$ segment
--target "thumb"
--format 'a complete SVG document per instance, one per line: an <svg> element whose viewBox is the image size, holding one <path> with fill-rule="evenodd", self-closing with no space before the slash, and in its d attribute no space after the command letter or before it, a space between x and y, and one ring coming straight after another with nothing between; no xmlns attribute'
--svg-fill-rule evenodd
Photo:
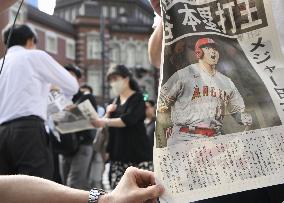
<svg viewBox="0 0 284 203"><path fill-rule="evenodd" d="M159 197L164 192L164 188L160 185L152 185L154 186L150 186L146 188L139 188L139 191L136 193L140 200L143 201L149 200L151 199L155 199Z"/></svg>

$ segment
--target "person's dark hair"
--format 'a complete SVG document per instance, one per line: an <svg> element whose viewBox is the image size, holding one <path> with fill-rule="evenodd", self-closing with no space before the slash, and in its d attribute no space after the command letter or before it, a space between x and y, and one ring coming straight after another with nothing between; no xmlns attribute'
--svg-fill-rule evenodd
<svg viewBox="0 0 284 203"><path fill-rule="evenodd" d="M67 64L69 65L65 65L64 67L66 70L74 73L79 80L82 76L82 72L81 69L77 66L73 64Z"/></svg>
<svg viewBox="0 0 284 203"><path fill-rule="evenodd" d="M150 104L152 107L155 107L155 102L152 100L147 100L146 102Z"/></svg>
<svg viewBox="0 0 284 203"><path fill-rule="evenodd" d="M27 25L23 24L21 25L15 25L11 37L8 47L9 48L16 45L23 46L25 46L28 40L33 39L35 44L37 43L37 36L34 30ZM4 44L7 46L8 41L9 33L12 28L12 26L11 26L4 32L3 36Z"/></svg>
<svg viewBox="0 0 284 203"><path fill-rule="evenodd" d="M93 93L93 88L90 86L86 84L83 85L79 88L84 88L89 90L92 95Z"/></svg>
<svg viewBox="0 0 284 203"><path fill-rule="evenodd" d="M141 92L139 85L135 79L134 79L132 74L126 66L122 65L115 65L111 67L110 68L107 73L107 80L109 81L111 76L116 75L120 76L124 78L128 77L129 79L129 86L132 90L137 92Z"/></svg>

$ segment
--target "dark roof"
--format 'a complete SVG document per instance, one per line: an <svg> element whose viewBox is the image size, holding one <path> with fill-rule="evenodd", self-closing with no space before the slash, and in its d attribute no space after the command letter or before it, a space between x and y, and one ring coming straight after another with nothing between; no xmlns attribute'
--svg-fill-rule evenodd
<svg viewBox="0 0 284 203"><path fill-rule="evenodd" d="M118 20L111 20L109 26L110 31L115 32L123 32L140 33L149 33L149 35L152 31L152 26L148 24L142 24L144 23L137 24L137 23L136 19L128 19L127 23L123 23Z"/></svg>
<svg viewBox="0 0 284 203"><path fill-rule="evenodd" d="M56 9L63 7L68 6L79 3L83 3L85 1L83 0L56 0Z"/></svg>
<svg viewBox="0 0 284 203"><path fill-rule="evenodd" d="M56 0L56 6L55 10L57 10L61 8L68 7L69 7L75 4L83 3L85 1L83 0ZM150 12L154 12L153 11L150 4L148 0L120 0L121 3L125 3L125 2L129 3L131 1L137 4L143 8L145 10L150 13ZM108 1L113 2L111 1L115 1L119 2L119 0L93 0L93 2L97 2L98 3L103 1L107 2Z"/></svg>
<svg viewBox="0 0 284 203"><path fill-rule="evenodd" d="M65 20L53 15L49 15L37 9L30 5L27 5L28 10L27 15L30 20L34 21L47 26L64 33L69 34L74 36L75 34L75 30L72 24L66 21Z"/></svg>

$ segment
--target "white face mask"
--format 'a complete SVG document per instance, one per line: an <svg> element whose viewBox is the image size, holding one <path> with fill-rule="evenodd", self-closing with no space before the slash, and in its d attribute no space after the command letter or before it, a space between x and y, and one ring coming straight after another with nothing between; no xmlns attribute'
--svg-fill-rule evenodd
<svg viewBox="0 0 284 203"><path fill-rule="evenodd" d="M118 80L111 83L110 85L112 88L114 94L118 96L119 95L125 90L125 82L122 78L121 80Z"/></svg>

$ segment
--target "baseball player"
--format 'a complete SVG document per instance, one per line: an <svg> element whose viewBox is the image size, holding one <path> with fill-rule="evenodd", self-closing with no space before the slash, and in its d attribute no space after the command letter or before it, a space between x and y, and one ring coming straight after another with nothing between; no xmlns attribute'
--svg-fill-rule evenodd
<svg viewBox="0 0 284 203"><path fill-rule="evenodd" d="M230 114L242 125L249 126L253 122L250 114L244 112L245 108L244 102L240 94L231 79L216 70L216 66L219 60L219 54L215 42L209 38L201 38L196 42L195 49L195 53L198 60L198 64L193 64L182 69L173 74L161 88L158 109L159 112L164 112L171 111L171 119L173 126L171 129L171 135L166 142L168 146L184 141L188 141L196 138L217 136L221 134L221 130L223 123L224 116Z"/></svg>

